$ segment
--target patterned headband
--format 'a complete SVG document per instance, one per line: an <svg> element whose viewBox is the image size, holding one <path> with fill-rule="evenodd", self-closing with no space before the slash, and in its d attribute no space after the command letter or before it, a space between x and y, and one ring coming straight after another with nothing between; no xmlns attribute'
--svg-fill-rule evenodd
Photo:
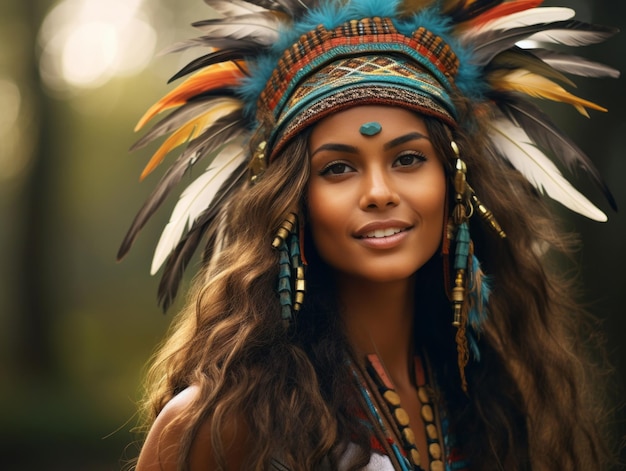
<svg viewBox="0 0 626 471"><path fill-rule="evenodd" d="M358 104L385 104L403 106L439 118L454 126L456 112L450 96L455 76L458 72L459 60L443 39L422 27L414 31L411 36L403 36L389 18L376 17L352 20L330 30L321 25L302 37L283 54L258 100L257 120L262 128L269 130L267 141L272 155L278 153L285 143L304 128L331 112Z"/></svg>

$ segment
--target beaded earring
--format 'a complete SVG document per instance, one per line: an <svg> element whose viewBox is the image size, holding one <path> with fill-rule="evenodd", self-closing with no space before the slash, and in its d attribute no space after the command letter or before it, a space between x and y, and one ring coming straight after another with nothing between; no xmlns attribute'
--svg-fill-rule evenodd
<svg viewBox="0 0 626 471"><path fill-rule="evenodd" d="M302 307L306 285L305 280L303 259L300 247L298 217L295 212L290 212L277 231L272 246L279 251L279 262L278 291L281 308L281 315L283 322L287 325L293 321L294 316Z"/></svg>
<svg viewBox="0 0 626 471"><path fill-rule="evenodd" d="M453 261L454 283L451 292L453 308L453 324L457 329L456 338L459 370L462 389L467 393L467 382L464 370L469 361L470 350L476 361L480 361L480 352L478 346L478 339L483 330L483 325L487 318L487 304L490 292L490 281L483 273L478 259L474 254L473 244L470 237L469 220L474 213L478 213L501 238L505 239L506 235L491 212L483 205L466 179L467 168L465 163L460 157L460 153L456 142L452 141L451 146L456 156L455 169L453 180L455 204L451 218L451 223L448 233L449 240L454 243L454 257Z"/></svg>

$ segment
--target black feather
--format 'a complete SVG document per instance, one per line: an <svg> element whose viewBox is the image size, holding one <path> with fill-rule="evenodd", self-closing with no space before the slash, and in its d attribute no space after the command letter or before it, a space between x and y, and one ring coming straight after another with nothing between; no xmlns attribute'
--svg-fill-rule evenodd
<svg viewBox="0 0 626 471"><path fill-rule="evenodd" d="M538 24L503 30L490 30L478 35L472 40L473 54L473 62L478 65L486 65L497 55L505 51L514 47L516 43L526 39L536 33L550 29L550 24Z"/></svg>
<svg viewBox="0 0 626 471"><path fill-rule="evenodd" d="M236 50L230 49L216 51L198 58L190 62L169 79L168 84L180 78L205 67L218 63L232 61L242 60L250 53L248 51L240 49Z"/></svg>
<svg viewBox="0 0 626 471"><path fill-rule="evenodd" d="M443 12L450 16L455 23L461 23L470 20L495 7L503 3L503 0L480 0L474 1L468 8L466 0L458 1L457 3Z"/></svg>
<svg viewBox="0 0 626 471"><path fill-rule="evenodd" d="M575 84L567 77L553 67L542 60L535 55L522 48L516 46L511 49L505 51L495 56L486 68L486 71L508 69L506 70L524 69L545 77L558 80L570 86L575 87Z"/></svg>

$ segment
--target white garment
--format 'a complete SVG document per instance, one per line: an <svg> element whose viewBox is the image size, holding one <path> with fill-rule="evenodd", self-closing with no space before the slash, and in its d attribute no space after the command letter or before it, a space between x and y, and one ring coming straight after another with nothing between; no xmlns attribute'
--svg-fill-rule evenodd
<svg viewBox="0 0 626 471"><path fill-rule="evenodd" d="M383 455L375 453L372 453L369 463L361 471L394 471L391 461L388 456ZM347 467L346 463L352 456L355 451L356 446L351 444L346 451L339 464L339 470L344 471Z"/></svg>

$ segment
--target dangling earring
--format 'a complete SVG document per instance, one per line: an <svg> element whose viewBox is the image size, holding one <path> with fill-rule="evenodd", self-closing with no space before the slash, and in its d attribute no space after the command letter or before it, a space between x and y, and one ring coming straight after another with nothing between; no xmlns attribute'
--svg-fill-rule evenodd
<svg viewBox="0 0 626 471"><path fill-rule="evenodd" d="M451 146L456 156L454 182L455 204L448 233L449 240L454 241L454 283L451 293L454 314L453 319L453 324L457 329L456 339L458 356L458 364L462 389L467 393L467 384L465 369L469 361L469 355L470 349L476 361L480 361L480 352L478 346L478 338L483 329L483 324L487 317L487 304L490 291L489 281L482 271L478 260L474 253L469 228L469 219L476 211L503 239L506 235L491 212L480 201L466 179L467 168L465 162L460 158L460 154L457 144L452 140Z"/></svg>
<svg viewBox="0 0 626 471"><path fill-rule="evenodd" d="M303 261L301 253L299 232L298 215L294 212L290 212L277 231L272 246L279 251L279 262L278 291L281 308L281 317L286 325L293 321L294 316L302 307L306 287Z"/></svg>

